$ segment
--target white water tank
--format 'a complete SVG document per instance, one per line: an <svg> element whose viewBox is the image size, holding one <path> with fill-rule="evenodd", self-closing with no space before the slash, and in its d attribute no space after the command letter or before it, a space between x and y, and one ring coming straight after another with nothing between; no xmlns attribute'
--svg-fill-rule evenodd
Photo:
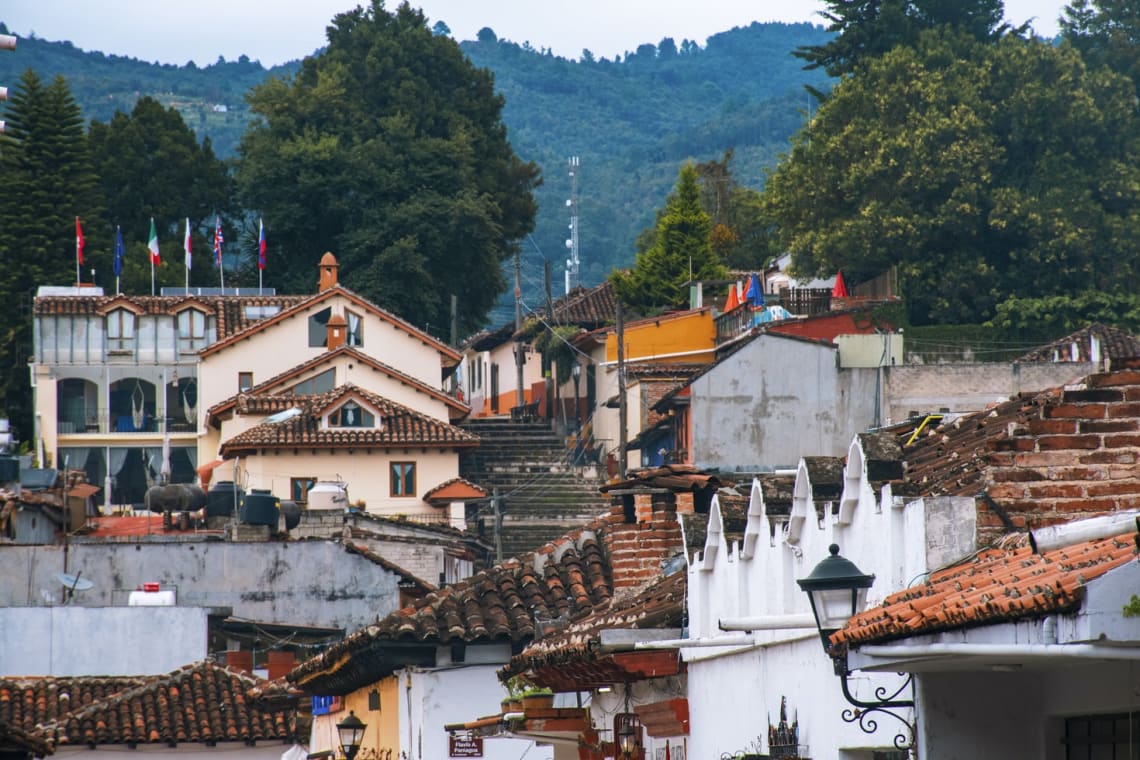
<svg viewBox="0 0 1140 760"><path fill-rule="evenodd" d="M160 584L155 582L148 582L130 593L128 600L128 606L176 606L175 591L171 589L162 589Z"/></svg>
<svg viewBox="0 0 1140 760"><path fill-rule="evenodd" d="M336 481L319 481L309 489L307 496L307 503L308 509L342 509L348 507L347 487L345 483Z"/></svg>

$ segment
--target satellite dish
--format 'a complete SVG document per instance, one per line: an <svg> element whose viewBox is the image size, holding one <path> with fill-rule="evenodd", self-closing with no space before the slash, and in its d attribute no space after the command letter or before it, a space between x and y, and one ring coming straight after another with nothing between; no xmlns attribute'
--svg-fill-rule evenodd
<svg viewBox="0 0 1140 760"><path fill-rule="evenodd" d="M92 581L80 577L81 573L73 575L68 573L61 572L55 574L55 578L70 592L79 591L84 591L92 589L94 585Z"/></svg>
<svg viewBox="0 0 1140 760"><path fill-rule="evenodd" d="M300 409L294 407L275 414L271 415L265 419L265 423L278 423L286 421L295 417L301 413Z"/></svg>

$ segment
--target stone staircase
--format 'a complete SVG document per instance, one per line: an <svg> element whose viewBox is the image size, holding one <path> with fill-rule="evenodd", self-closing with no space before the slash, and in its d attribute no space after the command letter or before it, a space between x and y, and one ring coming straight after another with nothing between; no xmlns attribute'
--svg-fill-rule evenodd
<svg viewBox="0 0 1140 760"><path fill-rule="evenodd" d="M505 500L501 537L503 557L507 558L538 549L545 543L589 522L609 510L609 500L597 490L605 482L603 468L593 465L574 465L569 462L570 454L562 437L553 432L546 421L518 422L503 418L486 418L464 422L459 426L481 438L480 448L460 454L460 475L492 492L495 487ZM485 535L493 540L494 517L491 506L481 506L476 523L481 519Z"/></svg>

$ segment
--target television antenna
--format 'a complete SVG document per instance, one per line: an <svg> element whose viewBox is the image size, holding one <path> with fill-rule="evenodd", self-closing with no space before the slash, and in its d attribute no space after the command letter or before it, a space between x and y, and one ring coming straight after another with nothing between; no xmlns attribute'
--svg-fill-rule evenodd
<svg viewBox="0 0 1140 760"><path fill-rule="evenodd" d="M70 602L75 592L80 591L86 591L94 588L94 583L88 579L81 578L81 571L73 575L65 572L60 572L55 574L55 578L62 584L65 590L64 603Z"/></svg>

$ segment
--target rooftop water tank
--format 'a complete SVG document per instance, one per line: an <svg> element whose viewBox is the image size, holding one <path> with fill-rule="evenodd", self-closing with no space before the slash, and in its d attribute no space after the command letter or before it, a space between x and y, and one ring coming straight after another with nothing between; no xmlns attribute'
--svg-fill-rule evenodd
<svg viewBox="0 0 1140 760"><path fill-rule="evenodd" d="M240 509L245 495L243 490L232 481L222 480L213 484L207 493L206 507L207 511L207 517L226 516L234 514L235 508Z"/></svg>
<svg viewBox="0 0 1140 760"><path fill-rule="evenodd" d="M174 606L176 601L174 589L162 589L160 584L156 582L147 582L129 594L128 606Z"/></svg>
<svg viewBox="0 0 1140 760"><path fill-rule="evenodd" d="M243 523L251 525L266 525L276 529L279 521L281 501L267 489L252 489L250 493L246 496L241 507L240 518Z"/></svg>
<svg viewBox="0 0 1140 760"><path fill-rule="evenodd" d="M299 525L301 518L301 510L299 505L295 501L285 500L280 503L281 512L284 518L286 531L291 530Z"/></svg>
<svg viewBox="0 0 1140 760"><path fill-rule="evenodd" d="M345 483L332 481L318 481L308 492L308 509L343 509L348 507L347 487Z"/></svg>

